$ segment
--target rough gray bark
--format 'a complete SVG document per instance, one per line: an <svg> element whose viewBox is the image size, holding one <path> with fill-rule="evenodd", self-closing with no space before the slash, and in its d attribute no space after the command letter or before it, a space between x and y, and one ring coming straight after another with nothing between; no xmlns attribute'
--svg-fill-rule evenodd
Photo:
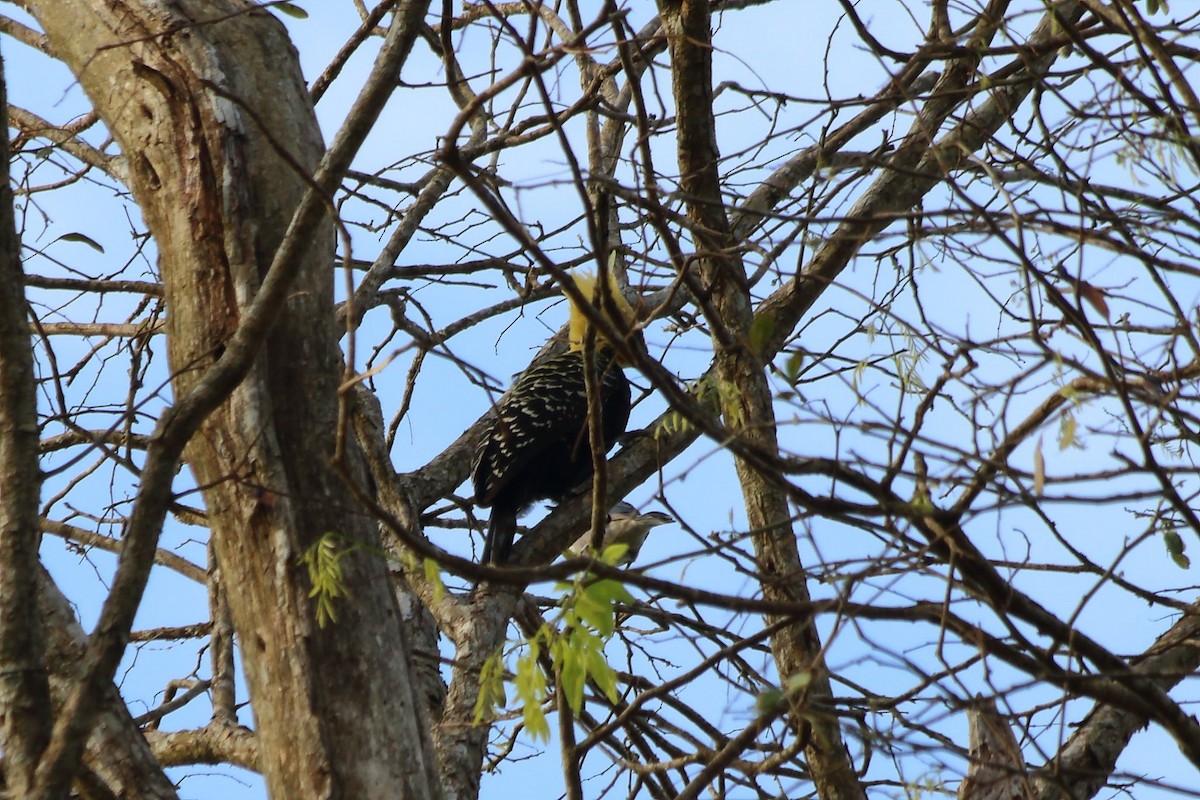
<svg viewBox="0 0 1200 800"><path fill-rule="evenodd" d="M1025 772L1025 762L1015 737L1007 722L998 712L995 702L989 699L980 699L977 706L966 711L969 727L969 768L957 791L957 800L1032 800L1033 796Z"/></svg>
<svg viewBox="0 0 1200 800"><path fill-rule="evenodd" d="M161 765L132 718L124 700L111 682L103 691L95 723L88 737L83 757L84 770L100 782L115 796L154 800L172 800L178 797L174 786L164 773ZM78 623L69 603L40 564L34 572L38 585L36 608L47 635L47 661L50 671L50 685L55 705L60 707L65 704L75 686L84 678L83 661L87 646L87 638Z"/></svg>
<svg viewBox="0 0 1200 800"><path fill-rule="evenodd" d="M352 116L357 122L319 171L322 142L292 48L277 21L246 2L102 3L30 2L55 51L75 73L129 159L130 184L156 241L169 316L168 345L176 395L198 419L219 403L188 444L188 459L205 499L253 700L263 773L273 797L434 797L439 795L428 731L409 681L409 655L373 522L359 508L333 465L340 370L328 259L334 239L322 205L387 96L427 3L400 4L377 72ZM337 623L318 628L300 555L327 534L335 535L341 549L364 544L341 560L352 594L339 602ZM361 458L352 447L341 465L352 481L367 485Z"/></svg>
<svg viewBox="0 0 1200 800"><path fill-rule="evenodd" d="M2 60L0 60L0 173L0 710L0 750L5 756L5 776L9 790L19 796L31 790L38 761L49 740L52 719L42 623L38 616L36 603L39 541L38 510L41 476L38 464L38 427L32 350L24 295L25 285L13 215L13 197L10 183L6 88Z"/></svg>

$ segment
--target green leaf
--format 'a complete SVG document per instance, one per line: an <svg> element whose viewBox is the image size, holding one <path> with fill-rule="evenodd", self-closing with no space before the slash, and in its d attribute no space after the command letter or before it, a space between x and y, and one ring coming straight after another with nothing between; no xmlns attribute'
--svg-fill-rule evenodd
<svg viewBox="0 0 1200 800"><path fill-rule="evenodd" d="M444 597L446 592L444 584L441 578L440 570L436 561L429 558L424 558L424 574L426 579L434 588L434 598L435 602L441 601Z"/></svg>
<svg viewBox="0 0 1200 800"><path fill-rule="evenodd" d="M615 630L615 602L630 603L634 600L622 583L611 579L598 579L583 588L576 599L575 610L582 621L605 638L612 636Z"/></svg>
<svg viewBox="0 0 1200 800"><path fill-rule="evenodd" d="M629 604L633 603L634 599L623 583L614 579L601 579L595 581L586 587L585 592L598 602L610 605L617 602Z"/></svg>
<svg viewBox="0 0 1200 800"><path fill-rule="evenodd" d="M599 556L602 562L611 566L616 564L629 551L629 545L626 543L616 543L606 546Z"/></svg>
<svg viewBox="0 0 1200 800"><path fill-rule="evenodd" d="M771 687L761 692L757 697L755 702L756 710L763 715L770 714L776 712L785 701L786 697L782 689Z"/></svg>
<svg viewBox="0 0 1200 800"><path fill-rule="evenodd" d="M611 636L615 629L615 617L611 603L604 602L589 591L582 591L576 600L575 609L581 620L589 626L604 636Z"/></svg>
<svg viewBox="0 0 1200 800"><path fill-rule="evenodd" d="M304 9L289 2L277 2L272 5L281 12L291 17L298 19L308 19L309 15Z"/></svg>
<svg viewBox="0 0 1200 800"><path fill-rule="evenodd" d="M794 386L798 381L801 369L803 365L803 354L799 352L792 352L785 361L782 370L783 375L789 384Z"/></svg>
<svg viewBox="0 0 1200 800"><path fill-rule="evenodd" d="M1064 450L1076 444L1076 420L1073 413L1068 409L1064 410L1060 419L1059 444L1059 449Z"/></svg>
<svg viewBox="0 0 1200 800"><path fill-rule="evenodd" d="M773 315L766 313L759 313L753 320L749 333L751 349L753 353L758 354L762 352L773 331L775 322Z"/></svg>
<svg viewBox="0 0 1200 800"><path fill-rule="evenodd" d="M813 673L807 669L792 674L787 678L783 687L772 687L764 690L757 696L755 704L758 712L763 715L777 713L782 710L789 697L802 691L812 683Z"/></svg>
<svg viewBox="0 0 1200 800"><path fill-rule="evenodd" d="M1164 527L1163 536L1165 545L1173 561L1182 569L1188 569L1190 566L1190 560L1185 553L1185 546L1182 538L1173 525L1168 524Z"/></svg>
<svg viewBox="0 0 1200 800"><path fill-rule="evenodd" d="M585 656L572 647L563 648L563 657L559 667L559 689L563 691L569 706L576 714L580 712L582 705L583 692L587 676L587 672L585 664Z"/></svg>
<svg viewBox="0 0 1200 800"><path fill-rule="evenodd" d="M613 703L619 700L618 676L605 658L605 647L616 631L616 603L633 603L633 597L621 581L585 574L563 587L565 594L559 619L560 629L547 624L536 633L535 640L544 642L550 656L561 696L577 714L582 708L585 690L589 681ZM604 548L603 558L618 557L623 551L624 546ZM527 694L528 689L518 688Z"/></svg>
<svg viewBox="0 0 1200 800"><path fill-rule="evenodd" d="M794 673L787 678L786 685L786 689L789 695L800 691L806 688L812 681L813 675L811 671L805 670Z"/></svg>
<svg viewBox="0 0 1200 800"><path fill-rule="evenodd" d="M73 232L59 236L57 241L82 243L101 253L105 252L104 248L94 240L84 234L77 232Z"/></svg>
<svg viewBox="0 0 1200 800"><path fill-rule="evenodd" d="M516 692L523 705L522 710L523 721L531 737L548 742L550 730L542 704L547 695L545 675L538 660L541 650L537 638L529 642L528 652L518 659L515 683Z"/></svg>
<svg viewBox="0 0 1200 800"><path fill-rule="evenodd" d="M473 712L473 722L477 725L492 718L494 709L506 705L507 701L504 685L504 666L502 652L498 648L495 653L485 661L480 670L480 689Z"/></svg>
<svg viewBox="0 0 1200 800"><path fill-rule="evenodd" d="M736 385L731 382L719 380L715 383L720 404L720 410L730 428L740 429L745 426L746 419L742 393Z"/></svg>
<svg viewBox="0 0 1200 800"><path fill-rule="evenodd" d="M619 698L617 687L617 675L608 663L602 651L597 649L586 649L584 653L587 671L591 678L606 696L609 701L615 704Z"/></svg>
<svg viewBox="0 0 1200 800"><path fill-rule="evenodd" d="M545 712L540 705L526 705L523 714L526 729L532 738L544 742L548 742L550 738L550 730Z"/></svg>

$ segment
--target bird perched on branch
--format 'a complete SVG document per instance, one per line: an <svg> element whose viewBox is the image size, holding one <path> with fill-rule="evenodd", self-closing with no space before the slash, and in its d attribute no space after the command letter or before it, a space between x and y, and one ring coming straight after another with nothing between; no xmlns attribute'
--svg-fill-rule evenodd
<svg viewBox="0 0 1200 800"><path fill-rule="evenodd" d="M583 311L570 301L569 351L529 367L501 400L478 445L472 475L476 504L492 508L483 553L483 563L504 563L509 556L516 532L516 517L536 500L561 500L594 472L588 429L588 406L584 370L584 346L590 324ZM600 405L601 436L605 453L625 430L631 406L631 389L610 343L597 331L593 355ZM609 271L607 285L603 292L592 274L576 274L573 280L583 296L618 330L627 329L635 315Z"/></svg>
<svg viewBox="0 0 1200 800"><path fill-rule="evenodd" d="M610 511L601 546L602 550L614 544L625 544L629 549L615 562L614 566L624 566L630 564L637 558L650 530L655 527L675 522L674 518L665 513L656 511L642 513L629 503L623 501L616 504ZM591 541L590 530L574 542L569 549L572 554L579 555L587 551Z"/></svg>

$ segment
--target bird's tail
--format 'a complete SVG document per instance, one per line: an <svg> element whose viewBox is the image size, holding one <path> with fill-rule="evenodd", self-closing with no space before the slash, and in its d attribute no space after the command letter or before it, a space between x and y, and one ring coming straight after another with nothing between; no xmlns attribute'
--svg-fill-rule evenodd
<svg viewBox="0 0 1200 800"><path fill-rule="evenodd" d="M499 506L494 506L491 512L482 557L482 564L504 564L510 556L516 533L516 511Z"/></svg>

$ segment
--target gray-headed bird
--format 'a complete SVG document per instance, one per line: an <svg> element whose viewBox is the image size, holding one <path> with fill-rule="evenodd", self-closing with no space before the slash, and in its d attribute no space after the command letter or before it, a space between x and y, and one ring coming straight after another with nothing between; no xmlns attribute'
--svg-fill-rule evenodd
<svg viewBox="0 0 1200 800"><path fill-rule="evenodd" d="M602 543L602 549L614 544L626 544L629 548L618 560L614 566L624 566L630 564L637 558L650 530L655 527L675 522L674 518L664 512L654 511L642 513L629 503L623 501L616 504L610 512ZM579 555L586 551L591 541L590 530L574 542L569 549L572 554Z"/></svg>

